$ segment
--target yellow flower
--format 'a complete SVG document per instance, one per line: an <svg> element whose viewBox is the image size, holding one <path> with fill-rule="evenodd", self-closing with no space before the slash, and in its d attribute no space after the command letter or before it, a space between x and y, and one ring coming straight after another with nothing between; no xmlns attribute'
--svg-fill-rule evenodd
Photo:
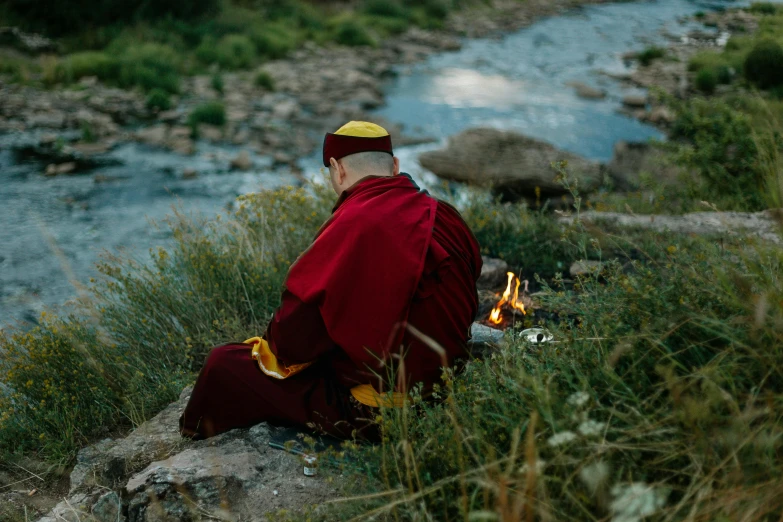
<svg viewBox="0 0 783 522"><path fill-rule="evenodd" d="M677 247L672 245L671 245L667 247L667 251L669 254L673 254L677 251Z"/></svg>

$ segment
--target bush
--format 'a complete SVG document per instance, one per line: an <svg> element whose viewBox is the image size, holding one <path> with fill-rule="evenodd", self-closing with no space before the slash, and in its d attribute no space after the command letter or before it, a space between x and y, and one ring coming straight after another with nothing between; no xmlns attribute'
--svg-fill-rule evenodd
<svg viewBox="0 0 783 522"><path fill-rule="evenodd" d="M263 70L259 70L256 74L254 78L254 84L258 87L262 88L269 91L275 91L275 85L273 77L267 72Z"/></svg>
<svg viewBox="0 0 783 522"><path fill-rule="evenodd" d="M26 28L42 31L54 35L62 35L114 23L118 20L143 19L153 20L167 17L188 19L217 11L220 5L219 0L196 0L185 2L178 0L158 0L154 2L143 0L83 0L76 2L41 0L7 0L6 7L21 20Z"/></svg>
<svg viewBox="0 0 783 522"><path fill-rule="evenodd" d="M188 124L195 129L202 123L219 126L224 125L226 120L226 113L224 104L220 102L208 102L196 107L190 114L188 118Z"/></svg>
<svg viewBox="0 0 783 522"><path fill-rule="evenodd" d="M777 14L778 6L772 3L766 2L757 2L751 4L747 9L750 13L765 15L772 15Z"/></svg>
<svg viewBox="0 0 783 522"><path fill-rule="evenodd" d="M250 67L256 59L256 49L253 43L247 36L234 34L223 37L217 44L215 51L216 62L222 67L229 69L241 69Z"/></svg>
<svg viewBox="0 0 783 522"><path fill-rule="evenodd" d="M94 76L105 82L110 82L115 81L118 76L121 66L120 62L114 57L103 52L91 51L70 54L58 62L54 70L54 77L48 78L47 83L71 83L77 81L83 77Z"/></svg>
<svg viewBox="0 0 783 522"><path fill-rule="evenodd" d="M146 105L149 110L164 111L171 108L171 102L170 95L165 91L158 88L151 90L146 99Z"/></svg>
<svg viewBox="0 0 783 522"><path fill-rule="evenodd" d="M728 101L696 99L690 102L674 105L678 115L672 127L670 145L673 152L673 160L681 166L698 174L701 184L692 188L694 198L705 199L729 209L744 210L760 210L765 208L765 198L762 186L766 175L759 162L759 151L755 142L754 125L749 115L743 112L742 108Z"/></svg>
<svg viewBox="0 0 783 522"><path fill-rule="evenodd" d="M224 83L222 75L217 73L212 76L211 81L211 86L218 94L223 95L224 91Z"/></svg>
<svg viewBox="0 0 783 522"><path fill-rule="evenodd" d="M363 10L368 14L384 17L405 19L408 17L408 13L405 7L395 0L365 0Z"/></svg>
<svg viewBox="0 0 783 522"><path fill-rule="evenodd" d="M715 91L718 84L718 77L714 70L710 69L702 69L696 74L695 83L697 89L706 94L713 94Z"/></svg>
<svg viewBox="0 0 783 522"><path fill-rule="evenodd" d="M298 44L298 37L296 33L293 29L277 24L269 24L255 28L249 33L249 37L252 41L258 54L264 58L273 59L278 59L283 57L289 53Z"/></svg>
<svg viewBox="0 0 783 522"><path fill-rule="evenodd" d="M427 16L436 20L441 21L446 19L449 13L449 6L445 0L426 0L424 3L425 12Z"/></svg>
<svg viewBox="0 0 783 522"><path fill-rule="evenodd" d="M646 66L650 65L654 60L663 58L665 55L665 49L658 47L649 47L640 53L637 57L638 60L641 65Z"/></svg>
<svg viewBox="0 0 783 522"><path fill-rule="evenodd" d="M371 46L375 45L375 41L366 30L364 26L357 21L352 19L348 19L340 23L337 27L335 35L335 41L340 44L348 46Z"/></svg>
<svg viewBox="0 0 783 522"><path fill-rule="evenodd" d="M766 89L783 85L783 47L773 39L764 39L756 44L746 58L744 64L744 72L747 79L762 89Z"/></svg>
<svg viewBox="0 0 783 522"><path fill-rule="evenodd" d="M157 88L170 93L177 93L179 89L179 70L181 66L181 58L175 50L168 46L154 43L147 43L128 48L119 58L119 72L117 78L117 84L121 87L139 87L146 91Z"/></svg>

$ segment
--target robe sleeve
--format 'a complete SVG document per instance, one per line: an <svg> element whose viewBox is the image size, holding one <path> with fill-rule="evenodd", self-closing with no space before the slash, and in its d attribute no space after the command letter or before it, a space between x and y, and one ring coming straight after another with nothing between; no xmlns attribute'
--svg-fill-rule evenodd
<svg viewBox="0 0 783 522"><path fill-rule="evenodd" d="M271 350L282 363L289 364L299 364L313 362L321 356L338 348L329 336L317 304L306 304L293 294L286 290L283 294L281 304L269 325L265 337Z"/></svg>

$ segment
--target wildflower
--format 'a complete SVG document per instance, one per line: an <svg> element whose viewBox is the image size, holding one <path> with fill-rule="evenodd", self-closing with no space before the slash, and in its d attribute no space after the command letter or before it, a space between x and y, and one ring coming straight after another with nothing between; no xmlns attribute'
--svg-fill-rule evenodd
<svg viewBox="0 0 783 522"><path fill-rule="evenodd" d="M552 447L560 446L571 442L577 438L576 434L570 431L563 431L552 436L547 440L547 444Z"/></svg>
<svg viewBox="0 0 783 522"><path fill-rule="evenodd" d="M606 425L605 423L596 421L591 419L587 419L578 426L577 430L584 436L595 436L600 435L603 431Z"/></svg>
<svg viewBox="0 0 783 522"><path fill-rule="evenodd" d="M590 397L588 393L583 391L579 391L572 394L568 397L566 402L570 405L576 407L581 407L585 405L589 401Z"/></svg>
<svg viewBox="0 0 783 522"><path fill-rule="evenodd" d="M604 485L609 475L609 468L607 464L601 461L588 465L580 470L579 475L580 478L584 484L593 495Z"/></svg>
<svg viewBox="0 0 783 522"><path fill-rule="evenodd" d="M677 251L677 247L672 245L671 245L667 247L667 251L669 254L673 254Z"/></svg>
<svg viewBox="0 0 783 522"><path fill-rule="evenodd" d="M639 522L644 518L654 514L664 506L668 493L654 488L642 482L637 482L626 485L615 485L610 492L614 498L610 505L610 509L612 513L612 522Z"/></svg>

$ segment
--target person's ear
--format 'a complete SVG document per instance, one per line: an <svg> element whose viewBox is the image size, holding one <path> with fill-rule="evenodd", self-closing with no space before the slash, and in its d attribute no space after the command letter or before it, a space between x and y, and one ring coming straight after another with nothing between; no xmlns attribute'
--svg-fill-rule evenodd
<svg viewBox="0 0 783 522"><path fill-rule="evenodd" d="M400 159L395 156L393 158L393 176L395 176L399 175L400 171L400 165L399 160Z"/></svg>
<svg viewBox="0 0 783 522"><path fill-rule="evenodd" d="M335 171L335 177L338 182L342 183L343 176L342 171L342 167L338 161L335 158L331 157L329 161L330 161L330 167Z"/></svg>

